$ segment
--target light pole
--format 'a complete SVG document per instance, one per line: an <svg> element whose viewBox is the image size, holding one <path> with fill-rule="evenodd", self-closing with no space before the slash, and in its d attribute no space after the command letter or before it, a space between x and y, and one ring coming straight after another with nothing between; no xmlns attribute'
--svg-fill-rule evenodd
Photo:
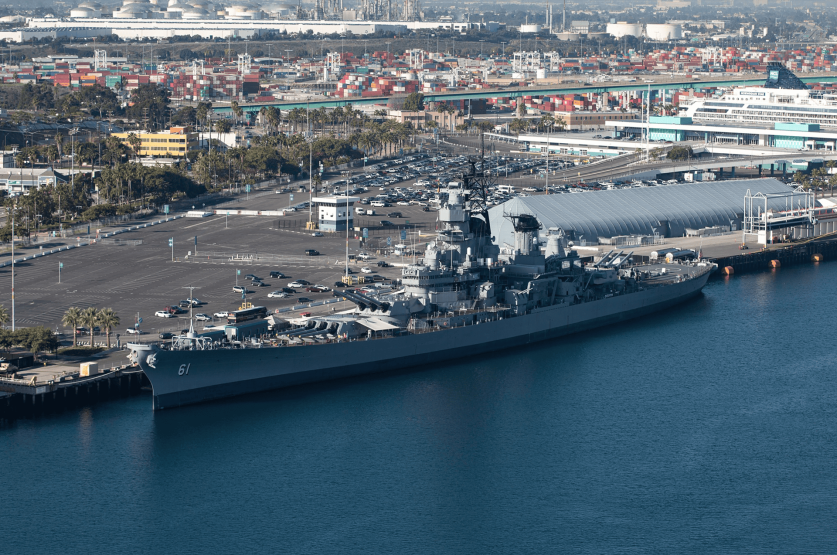
<svg viewBox="0 0 837 555"><path fill-rule="evenodd" d="M546 122L547 132L546 159L545 185L545 193L549 194L548 186L549 179L548 181L549 173L549 153L550 139L551 123Z"/></svg>
<svg viewBox="0 0 837 555"><path fill-rule="evenodd" d="M309 131L306 138L309 148L309 228L313 229L312 223L313 189L313 158L312 154L313 150L313 137Z"/></svg>
<svg viewBox="0 0 837 555"><path fill-rule="evenodd" d="M348 274L349 248L349 205L348 201L349 193L349 184L351 173L351 171L344 171L343 174L346 179L346 226L346 249L345 253L346 257L345 262L345 269L346 283L348 286L348 280L349 272Z"/></svg>
<svg viewBox="0 0 837 555"><path fill-rule="evenodd" d="M12 226L11 245L11 259L12 261L11 266L12 270L11 285L11 306L12 310L11 319L13 333L15 330L15 290L14 286L15 268L14 248L15 242L15 225L14 210L16 205L16 201L14 201L10 210L10 214Z"/></svg>
<svg viewBox="0 0 837 555"><path fill-rule="evenodd" d="M69 133L71 136L71 191L74 192L74 162L75 158L74 153L74 137L76 133L80 130L77 128L72 128Z"/></svg>

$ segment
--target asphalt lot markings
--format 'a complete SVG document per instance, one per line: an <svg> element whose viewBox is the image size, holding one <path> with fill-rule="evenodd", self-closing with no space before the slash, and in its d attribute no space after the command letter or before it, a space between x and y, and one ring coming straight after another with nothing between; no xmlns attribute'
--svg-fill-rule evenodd
<svg viewBox="0 0 837 555"><path fill-rule="evenodd" d="M199 222L198 223L180 228L183 229L188 229L207 224L211 223L215 223L211 220L207 221Z"/></svg>

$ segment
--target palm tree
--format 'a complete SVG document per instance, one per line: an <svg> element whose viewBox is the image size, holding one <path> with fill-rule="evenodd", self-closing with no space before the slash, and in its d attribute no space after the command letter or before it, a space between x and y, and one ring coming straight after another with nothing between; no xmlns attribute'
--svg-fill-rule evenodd
<svg viewBox="0 0 837 555"><path fill-rule="evenodd" d="M4 326L8 322L10 318L8 312L3 305L0 305L0 325Z"/></svg>
<svg viewBox="0 0 837 555"><path fill-rule="evenodd" d="M107 348L110 349L110 334L112 329L120 324L120 320L116 313L111 308L107 308L101 310L98 314L97 321L99 325L105 329L106 334Z"/></svg>
<svg viewBox="0 0 837 555"><path fill-rule="evenodd" d="M73 331L73 346L77 346L77 328L82 322L82 314L80 309L76 307L70 307L63 316L62 323L65 327L71 327Z"/></svg>
<svg viewBox="0 0 837 555"><path fill-rule="evenodd" d="M140 150L141 140L137 135L133 133L129 133L127 137L127 141L131 148L134 152L136 158L138 158Z"/></svg>
<svg viewBox="0 0 837 555"><path fill-rule="evenodd" d="M97 323L99 313L97 309L93 307L89 307L81 311L81 319L82 323L86 325L90 329L91 347L92 347L94 343L93 336L94 332L94 328Z"/></svg>
<svg viewBox="0 0 837 555"><path fill-rule="evenodd" d="M825 162L825 166L827 169L827 173L830 177L826 178L831 190L830 193L833 198L833 190L837 175L833 171L837 164L834 160L829 160Z"/></svg>

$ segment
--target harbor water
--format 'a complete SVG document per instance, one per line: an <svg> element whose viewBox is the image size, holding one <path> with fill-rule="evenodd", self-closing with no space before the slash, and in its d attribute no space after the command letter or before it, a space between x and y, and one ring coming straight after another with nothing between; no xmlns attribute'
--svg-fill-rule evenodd
<svg viewBox="0 0 837 555"><path fill-rule="evenodd" d="M837 545L837 378L831 337L837 298L837 263L826 263L711 281L698 299L669 311L622 325L531 347L426 369L303 387L153 413L149 394L0 425L3 553L828 553Z"/></svg>

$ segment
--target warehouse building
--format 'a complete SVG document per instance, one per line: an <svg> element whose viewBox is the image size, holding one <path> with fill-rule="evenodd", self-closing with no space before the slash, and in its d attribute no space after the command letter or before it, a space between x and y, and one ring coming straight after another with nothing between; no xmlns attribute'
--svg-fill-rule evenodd
<svg viewBox="0 0 837 555"><path fill-rule="evenodd" d="M781 181L769 178L621 189L570 194L543 195L515 198L489 210L491 228L497 244L514 244L513 225L506 216L510 214L533 214L542 225L541 236L545 237L549 228L560 228L578 245L612 244L617 246L635 244L653 244L663 238L710 233L700 231L711 229L713 233L741 230L744 214L744 198L747 192L769 194L788 193L793 190ZM785 209L784 204L775 209Z"/></svg>

